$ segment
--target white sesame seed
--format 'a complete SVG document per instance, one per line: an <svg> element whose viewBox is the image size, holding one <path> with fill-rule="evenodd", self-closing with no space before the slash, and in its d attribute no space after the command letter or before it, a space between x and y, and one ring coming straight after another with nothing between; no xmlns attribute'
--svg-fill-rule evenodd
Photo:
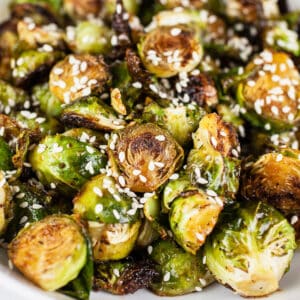
<svg viewBox="0 0 300 300"><path fill-rule="evenodd" d="M140 82L135 82L131 85L135 88L140 89L142 88L142 83Z"/></svg>
<svg viewBox="0 0 300 300"><path fill-rule="evenodd" d="M247 85L251 87L254 87L256 83L254 82L256 81L250 80L248 82L247 80Z"/></svg>
<svg viewBox="0 0 300 300"><path fill-rule="evenodd" d="M125 152L121 151L118 156L119 160L121 163L125 161Z"/></svg>
<svg viewBox="0 0 300 300"><path fill-rule="evenodd" d="M147 251L149 255L151 255L153 251L153 247L150 245L147 247Z"/></svg>
<svg viewBox="0 0 300 300"><path fill-rule="evenodd" d="M116 209L112 209L114 210L112 211L115 217L115 218L119 220L120 219L120 215L118 211Z"/></svg>
<svg viewBox="0 0 300 300"><path fill-rule="evenodd" d="M120 277L120 273L118 269L115 268L114 267L113 272L115 276Z"/></svg>
<svg viewBox="0 0 300 300"><path fill-rule="evenodd" d="M204 241L205 240L205 236L202 234L198 232L195 233L197 234L195 234L198 240L200 241Z"/></svg>
<svg viewBox="0 0 300 300"><path fill-rule="evenodd" d="M97 214L100 214L103 210L103 205L99 203L99 204L96 205L94 211L95 209L95 213Z"/></svg>
<svg viewBox="0 0 300 300"><path fill-rule="evenodd" d="M141 174L141 171L136 169L134 170L132 171L134 172L132 172L134 176L137 176Z"/></svg>
<svg viewBox="0 0 300 300"><path fill-rule="evenodd" d="M202 291L202 288L198 286L196 288L195 286L195 291L200 292Z"/></svg>
<svg viewBox="0 0 300 300"><path fill-rule="evenodd" d="M218 143L215 137L212 136L210 140L212 145L216 148Z"/></svg>
<svg viewBox="0 0 300 300"><path fill-rule="evenodd" d="M267 130L271 130L271 126L270 123L266 123L264 126L265 129Z"/></svg>
<svg viewBox="0 0 300 300"><path fill-rule="evenodd" d="M11 260L9 258L8 261L8 266L10 270L13 270L14 266Z"/></svg>
<svg viewBox="0 0 300 300"><path fill-rule="evenodd" d="M207 285L207 281L203 278L199 278L199 282L200 282L202 286L206 286Z"/></svg>
<svg viewBox="0 0 300 300"><path fill-rule="evenodd" d="M54 68L53 72L54 72L55 75L59 75L63 74L64 70L61 68Z"/></svg>
<svg viewBox="0 0 300 300"><path fill-rule="evenodd" d="M43 206L39 204L34 204L33 203L32 208L36 210L39 209L43 208Z"/></svg>
<svg viewBox="0 0 300 300"><path fill-rule="evenodd" d="M181 29L179 28L172 28L170 32L172 36L177 36L181 33Z"/></svg>
<svg viewBox="0 0 300 300"><path fill-rule="evenodd" d="M20 219L19 224L23 224L27 222L28 221L28 217L26 216L24 216Z"/></svg>
<svg viewBox="0 0 300 300"><path fill-rule="evenodd" d="M169 179L171 180L175 180L179 178L179 174L177 173L175 173L171 175Z"/></svg>
<svg viewBox="0 0 300 300"><path fill-rule="evenodd" d="M202 262L205 266L206 262L206 258L207 260L206 256L203 256Z"/></svg>
<svg viewBox="0 0 300 300"><path fill-rule="evenodd" d="M297 223L298 221L298 217L299 216L296 215L292 216L290 223L293 225Z"/></svg>
<svg viewBox="0 0 300 300"><path fill-rule="evenodd" d="M141 182L146 183L147 182L147 178L145 176L141 175L139 175L139 178Z"/></svg>
<svg viewBox="0 0 300 300"><path fill-rule="evenodd" d="M25 193L19 193L16 197L17 199L21 199L25 197Z"/></svg>
<svg viewBox="0 0 300 300"><path fill-rule="evenodd" d="M148 165L148 169L151 171L154 171L155 169L155 165L153 161L150 161Z"/></svg>
<svg viewBox="0 0 300 300"><path fill-rule="evenodd" d="M29 206L29 203L26 201L22 202L19 206L21 208L25 208Z"/></svg>
<svg viewBox="0 0 300 300"><path fill-rule="evenodd" d="M214 197L215 197L218 195L212 190L209 189L206 191L207 195Z"/></svg>
<svg viewBox="0 0 300 300"><path fill-rule="evenodd" d="M155 139L162 142L163 141L167 140L166 139L164 135L159 135L155 136Z"/></svg>
<svg viewBox="0 0 300 300"><path fill-rule="evenodd" d="M283 155L282 154L278 154L276 158L276 162L280 162L283 158Z"/></svg>
<svg viewBox="0 0 300 300"><path fill-rule="evenodd" d="M119 181L120 185L124 187L126 184L125 178L123 176L119 176L118 179L118 183Z"/></svg>
<svg viewBox="0 0 300 300"><path fill-rule="evenodd" d="M232 150L232 155L236 157L239 157L239 154L237 150L235 149Z"/></svg>
<svg viewBox="0 0 300 300"><path fill-rule="evenodd" d="M171 276L170 272L166 272L163 277L163 281L165 281L165 282L169 281Z"/></svg>
<svg viewBox="0 0 300 300"><path fill-rule="evenodd" d="M102 197L103 195L102 191L99 187L95 187L94 186L93 191L97 196Z"/></svg>

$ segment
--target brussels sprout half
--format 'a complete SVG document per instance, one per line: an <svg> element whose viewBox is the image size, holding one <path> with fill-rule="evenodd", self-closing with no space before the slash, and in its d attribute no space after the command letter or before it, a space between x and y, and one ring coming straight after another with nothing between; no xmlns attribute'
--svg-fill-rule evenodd
<svg viewBox="0 0 300 300"><path fill-rule="evenodd" d="M255 200L261 200L267 202L286 214L300 213L300 188L299 182L300 166L300 151L286 148L281 150L277 153L270 153L260 156L257 161L250 165L243 178L241 189L242 194L246 199Z"/></svg>
<svg viewBox="0 0 300 300"><path fill-rule="evenodd" d="M211 274L203 263L203 257L201 253L197 254L196 256L186 252L184 250L177 246L175 242L170 240L160 240L153 244L150 256L156 264L156 269L159 273L160 277L154 280L150 287L153 292L160 296L173 296L182 295L196 291L198 291L205 287L214 281L214 280Z"/></svg>
<svg viewBox="0 0 300 300"><path fill-rule="evenodd" d="M55 65L50 74L49 82L50 90L61 102L67 104L77 99L88 96L92 93L99 93L103 92L107 83L110 79L110 75L107 67L102 57L100 56L94 56L87 54L78 54L76 55L70 55Z"/></svg>
<svg viewBox="0 0 300 300"><path fill-rule="evenodd" d="M234 199L239 187L240 164L239 155L239 143L236 132L233 126L223 121L216 113L205 115L201 121L200 121L198 130L193 134L194 148L190 152L187 159L187 170L189 174L191 174L192 183L216 192L219 196L224 197L229 201Z"/></svg>
<svg viewBox="0 0 300 300"><path fill-rule="evenodd" d="M88 231L92 241L94 258L97 261L102 261L117 260L125 258L130 254L133 249L138 236L141 223L142 222L138 221L132 224L125 223L123 224L119 223L115 224L106 224L92 221L88 221Z"/></svg>
<svg viewBox="0 0 300 300"><path fill-rule="evenodd" d="M103 290L111 293L116 295L120 295L131 294L142 288L147 288L150 284L155 276L159 275L155 270L153 262L145 259L139 260L129 257L129 258L119 261L99 262L96 266L94 284L94 289L98 290Z"/></svg>
<svg viewBox="0 0 300 300"><path fill-rule="evenodd" d="M0 176L0 236L2 236L5 232L8 223L12 216L11 215L11 205L12 207L11 200L11 192L9 186L6 182L4 174L1 171Z"/></svg>
<svg viewBox="0 0 300 300"><path fill-rule="evenodd" d="M101 169L105 168L107 159L105 154L101 153L100 151L86 143L78 141L77 139L67 136L59 135L54 136L46 136L32 151L29 158L33 169L42 183L50 186L51 183L56 185L57 190L67 195L75 192L94 175L99 174Z"/></svg>
<svg viewBox="0 0 300 300"><path fill-rule="evenodd" d="M119 131L114 134L109 144L109 155L111 160L116 163L120 170L121 174L118 178L119 183L123 186L128 186L133 192L150 192L154 191L168 180L168 179L179 167L183 158L183 150L167 131L150 122L145 124L136 124L128 126L124 129Z"/></svg>
<svg viewBox="0 0 300 300"><path fill-rule="evenodd" d="M208 268L219 282L229 287L239 294L246 297L253 297L264 296L276 291L279 287L279 282L281 278L288 269L296 247L294 230L285 218L272 207L262 202L247 202L236 210L232 210L229 214L208 239L205 245L204 251Z"/></svg>
<svg viewBox="0 0 300 300"><path fill-rule="evenodd" d="M80 228L72 218L62 215L53 215L30 225L26 228L19 232L16 238L9 244L8 251L9 258L16 267L28 278L37 285L46 290L53 291L65 285L72 280L76 278L85 264L87 255L87 247L85 239Z"/></svg>
<svg viewBox="0 0 300 300"><path fill-rule="evenodd" d="M62 113L61 118L62 123L73 126L84 127L92 129L104 130L108 131L122 129L125 127L126 123L124 120L120 119L112 108L97 97L95 96L88 96L90 97L85 97L74 102L65 107Z"/></svg>
<svg viewBox="0 0 300 300"><path fill-rule="evenodd" d="M132 214L127 213L132 209L133 201L126 194L119 191L114 178L104 175L98 175L85 184L73 201L74 206L73 210L75 214L79 214L82 218L92 221L96 221L107 224L124 223L132 223L139 219L139 210L134 210L136 211Z"/></svg>
<svg viewBox="0 0 300 300"><path fill-rule="evenodd" d="M107 54L111 49L111 45L110 41L112 36L112 31L105 25L97 20L97 22L92 20L90 21L85 21L81 22L74 28L68 27L67 31L74 31L74 35L72 34L67 35L69 45L72 50L77 53L102 54Z"/></svg>
<svg viewBox="0 0 300 300"><path fill-rule="evenodd" d="M205 242L206 238L212 231L218 219L219 215L223 208L223 202L217 200L200 190L188 190L181 193L180 196L175 199L171 206L169 217L170 225L176 241L187 251L195 255L196 253Z"/></svg>
<svg viewBox="0 0 300 300"><path fill-rule="evenodd" d="M147 122L151 122L156 124L168 130L180 145L185 146L191 141L192 137L192 133L197 129L200 120L205 113L200 107L195 105L171 107L162 107L154 102L147 105L144 109L142 118Z"/></svg>
<svg viewBox="0 0 300 300"><path fill-rule="evenodd" d="M237 92L237 98L241 107L246 109L245 117L250 121L252 125L262 128L268 131L281 131L288 130L299 123L299 119L298 100L300 96L299 81L300 83L300 75L293 62L285 52L276 52L269 50L265 50L251 60L244 71L250 74L247 79L243 81L238 85Z"/></svg>
<svg viewBox="0 0 300 300"><path fill-rule="evenodd" d="M196 31L192 26L182 25L177 25L176 27L166 26L157 27L145 35L138 46L139 54L144 64L148 71L162 78L174 76L181 72L188 72L194 69L200 62L203 54L203 50Z"/></svg>
<svg viewBox="0 0 300 300"><path fill-rule="evenodd" d="M27 87L33 85L36 81L40 81L51 68L55 63L58 60L63 56L63 53L59 51L54 51L46 52L48 51L28 50L24 50L20 55L16 57L15 61L15 65L13 69L12 75L14 83L19 86Z"/></svg>

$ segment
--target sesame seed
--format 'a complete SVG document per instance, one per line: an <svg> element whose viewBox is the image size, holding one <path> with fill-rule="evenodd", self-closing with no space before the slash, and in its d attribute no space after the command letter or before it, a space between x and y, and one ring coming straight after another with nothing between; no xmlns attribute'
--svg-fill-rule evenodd
<svg viewBox="0 0 300 300"><path fill-rule="evenodd" d="M296 215L292 216L290 223L293 225L297 223L298 221L298 217L299 216Z"/></svg>
<svg viewBox="0 0 300 300"><path fill-rule="evenodd" d="M28 217L26 216L24 216L20 219L19 224L23 224L27 222L28 221Z"/></svg>
<svg viewBox="0 0 300 300"><path fill-rule="evenodd" d="M59 75L63 74L64 70L61 68L54 68L53 72L54 72L55 75Z"/></svg>
<svg viewBox="0 0 300 300"><path fill-rule="evenodd" d="M195 286L195 291L200 292L202 291L202 288L198 286L196 288Z"/></svg>
<svg viewBox="0 0 300 300"><path fill-rule="evenodd" d="M139 175L139 178L141 182L146 183L147 182L147 178L145 176L141 175Z"/></svg>
<svg viewBox="0 0 300 300"><path fill-rule="evenodd" d="M212 136L210 140L212 145L216 148L218 143L215 137Z"/></svg>
<svg viewBox="0 0 300 300"><path fill-rule="evenodd" d="M22 202L19 206L21 208L25 208L29 206L29 203L26 201Z"/></svg>
<svg viewBox="0 0 300 300"><path fill-rule="evenodd" d="M196 234L195 234L198 240L200 241L204 241L205 240L205 236L203 234L196 232Z"/></svg>
<svg viewBox="0 0 300 300"><path fill-rule="evenodd" d="M121 163L125 161L125 152L121 151L118 156L119 160Z"/></svg>
<svg viewBox="0 0 300 300"><path fill-rule="evenodd" d="M251 87L254 87L256 83L254 82L256 81L250 80L248 82L247 80L247 85Z"/></svg>
<svg viewBox="0 0 300 300"><path fill-rule="evenodd" d="M150 161L148 165L148 169L151 171L154 171L155 169L155 165L153 161Z"/></svg>
<svg viewBox="0 0 300 300"><path fill-rule="evenodd" d="M155 139L162 142L163 141L167 140L166 139L164 135L159 135L155 136Z"/></svg>
<svg viewBox="0 0 300 300"><path fill-rule="evenodd" d="M199 278L199 282L200 282L202 286L206 286L207 285L207 281L203 278Z"/></svg>
<svg viewBox="0 0 300 300"><path fill-rule="evenodd" d="M14 266L11 260L9 258L8 261L8 266L10 270L13 270Z"/></svg>
<svg viewBox="0 0 300 300"><path fill-rule="evenodd" d="M163 277L163 281L165 281L165 282L169 281L171 276L170 272L166 272Z"/></svg>
<svg viewBox="0 0 300 300"><path fill-rule="evenodd" d="M113 209L113 213L115 217L115 218L119 220L120 219L120 215L116 209Z"/></svg>
<svg viewBox="0 0 300 300"><path fill-rule="evenodd" d="M206 262L206 258L207 260L206 256L203 256L202 262L205 266Z"/></svg>
<svg viewBox="0 0 300 300"><path fill-rule="evenodd" d="M123 176L119 176L118 179L118 180L120 184L120 185L124 187L126 184L125 178Z"/></svg>
<svg viewBox="0 0 300 300"><path fill-rule="evenodd" d="M34 204L33 203L32 208L36 210L39 209L43 208L43 206L39 204Z"/></svg>
<svg viewBox="0 0 300 300"><path fill-rule="evenodd" d="M120 273L118 269L115 268L114 267L113 272L115 276L120 277Z"/></svg>
<svg viewBox="0 0 300 300"><path fill-rule="evenodd" d="M153 247L150 245L147 247L147 251L149 255L151 255L153 251Z"/></svg>
<svg viewBox="0 0 300 300"><path fill-rule="evenodd" d="M270 123L266 123L264 126L265 130L271 130L271 126Z"/></svg>
<svg viewBox="0 0 300 300"><path fill-rule="evenodd" d="M237 150L235 149L232 150L232 155L236 157L239 157L239 154Z"/></svg>
<svg viewBox="0 0 300 300"><path fill-rule="evenodd" d="M283 155L282 154L278 154L276 158L276 162L280 162L283 158Z"/></svg>
<svg viewBox="0 0 300 300"><path fill-rule="evenodd" d="M134 176L137 176L141 174L141 171L136 169L134 170L132 171L134 172L132 172Z"/></svg>
<svg viewBox="0 0 300 300"><path fill-rule="evenodd" d="M214 197L218 196L217 195L213 190L209 190L209 189L205 192L207 192L207 195Z"/></svg>
<svg viewBox="0 0 300 300"><path fill-rule="evenodd" d="M179 28L172 28L170 32L172 36L177 36L181 33L181 29Z"/></svg>
<svg viewBox="0 0 300 300"><path fill-rule="evenodd" d="M135 88L140 89L142 88L142 86L141 82L135 82L131 85Z"/></svg>
<svg viewBox="0 0 300 300"><path fill-rule="evenodd" d="M25 197L25 193L19 193L16 197L17 199L21 199Z"/></svg>
<svg viewBox="0 0 300 300"><path fill-rule="evenodd" d="M95 209L95 213L97 214L100 214L103 210L103 205L99 203L99 204L96 205L94 211Z"/></svg>
<svg viewBox="0 0 300 300"><path fill-rule="evenodd" d="M173 173L175 174L171 175L169 179L171 180L175 180L179 178L179 174L177 173Z"/></svg>
<svg viewBox="0 0 300 300"><path fill-rule="evenodd" d="M103 195L102 190L100 188L96 187L95 188L94 186L93 191L97 196L102 197Z"/></svg>

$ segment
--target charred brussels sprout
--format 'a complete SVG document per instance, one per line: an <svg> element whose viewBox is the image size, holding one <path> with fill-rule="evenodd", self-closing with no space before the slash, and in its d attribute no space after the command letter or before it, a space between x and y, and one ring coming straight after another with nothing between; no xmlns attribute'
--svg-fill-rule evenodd
<svg viewBox="0 0 300 300"><path fill-rule="evenodd" d="M223 208L223 201L217 201L212 197L200 190L192 190L188 191L182 192L179 197L175 199L171 206L169 217L170 225L176 241L187 251L195 255L201 246L205 243L206 237L210 234L214 227Z"/></svg>
<svg viewBox="0 0 300 300"><path fill-rule="evenodd" d="M84 127L92 129L104 130L108 131L122 129L126 126L126 122L118 117L115 112L110 106L106 104L96 96L89 96L91 97L86 97L74 102L69 105L65 107L62 113L61 118L62 123L73 126Z"/></svg>
<svg viewBox="0 0 300 300"><path fill-rule="evenodd" d="M104 91L106 83L110 80L110 75L107 67L102 57L85 54L79 55L70 55L55 65L50 74L49 84L51 92L63 103L67 104L79 98L88 96L92 93L100 93Z"/></svg>
<svg viewBox="0 0 300 300"><path fill-rule="evenodd" d="M131 224L127 223L106 224L97 222L89 221L88 224L89 235L90 235L93 246L93 252L95 261L102 261L117 260L122 259L126 257L130 254L133 249L138 236L141 223L140 221Z"/></svg>
<svg viewBox="0 0 300 300"><path fill-rule="evenodd" d="M40 109L43 112L49 117L56 117L60 115L62 110L62 102L50 92L49 85L48 83L44 83L46 84L37 85L33 87L32 92L32 96L35 101L38 101Z"/></svg>
<svg viewBox="0 0 300 300"><path fill-rule="evenodd" d="M158 27L147 33L145 37L143 37L138 47L140 56L144 64L148 71L154 74L158 77L171 77L176 75L181 72L188 72L194 69L200 62L203 54L203 50L196 31L193 27L182 25L175 26L177 27L165 26Z"/></svg>
<svg viewBox="0 0 300 300"><path fill-rule="evenodd" d="M79 23L74 30L75 30L75 36L67 35L71 37L68 41L71 48L77 53L103 54L107 54L111 48L111 44L110 42L112 34L112 31L102 23L98 21L97 22L93 21L85 21ZM68 28L72 31L73 29Z"/></svg>
<svg viewBox="0 0 300 300"><path fill-rule="evenodd" d="M219 196L224 197L229 201L234 199L239 187L240 162L239 158L239 143L236 132L232 125L224 122L216 113L205 115L201 121L200 121L198 130L193 134L194 148L190 152L187 159L187 169L190 174L193 183L211 190L217 193Z"/></svg>
<svg viewBox="0 0 300 300"><path fill-rule="evenodd" d="M118 190L118 186L113 178L105 175L98 175L85 184L73 201L74 207L73 212L80 215L83 218L92 221L96 221L107 224L126 223L132 223L139 219L139 210L135 210L132 214L128 214L128 211L132 210L133 201L129 196Z"/></svg>
<svg viewBox="0 0 300 300"><path fill-rule="evenodd" d="M231 211L209 238L205 245L205 251L207 266L219 282L229 287L239 294L246 297L251 297L264 296L276 291L279 287L279 282L281 278L288 269L296 247L294 230L283 216L272 207L262 202L250 202L244 204L236 210Z"/></svg>
<svg viewBox="0 0 300 300"><path fill-rule="evenodd" d="M131 294L142 288L147 288L150 284L155 276L157 276L157 273L154 268L154 264L148 260L136 260L130 257L124 260L113 262L114 261L105 262L101 262L96 265L94 284L94 289L107 291L111 293L116 295L120 295Z"/></svg>
<svg viewBox="0 0 300 300"><path fill-rule="evenodd" d="M198 127L200 119L204 116L204 112L199 106L195 105L171 107L162 107L154 102L144 107L143 118L145 121L155 123L164 128L167 129L180 145L186 146L192 138L192 134Z"/></svg>
<svg viewBox="0 0 300 300"><path fill-rule="evenodd" d="M94 175L99 174L101 169L105 167L106 163L106 156L100 152L100 151L86 143L81 142L71 137L60 135L54 136L46 136L34 149L30 154L30 161L33 169L36 173L42 183L48 185L52 183L56 185L57 189L64 194L73 193L77 190Z"/></svg>
<svg viewBox="0 0 300 300"><path fill-rule="evenodd" d="M86 262L87 252L87 247L85 239L80 228L72 218L62 215L53 215L30 225L19 233L15 239L10 243L8 251L9 257L12 262L23 274L40 287L46 290L52 291L62 287L72 280L76 278Z"/></svg>
<svg viewBox="0 0 300 300"><path fill-rule="evenodd" d="M62 57L62 52L57 51L51 52L32 50L26 50L21 53L16 59L12 74L15 84L19 86L25 86L32 85L36 81L40 81L55 63L58 60Z"/></svg>
<svg viewBox="0 0 300 300"><path fill-rule="evenodd" d="M200 253L196 256L186 252L175 244L177 243L170 240L160 240L153 245L153 250L150 256L156 264L156 269L160 275L159 279L155 279L150 287L153 292L161 296L173 296L182 295L200 290L214 281L211 274L202 262L203 258Z"/></svg>
<svg viewBox="0 0 300 300"><path fill-rule="evenodd" d="M2 236L5 232L7 225L10 220L12 216L12 209L11 196L11 192L9 186L6 182L4 174L1 171L0 176L1 185L0 190L0 236Z"/></svg>
<svg viewBox="0 0 300 300"><path fill-rule="evenodd" d="M135 124L115 133L110 141L109 146L111 155L110 156L116 163L120 170L121 174L118 179L121 185L129 187L133 192L150 192L154 191L168 180L168 179L178 168L183 158L183 150L166 130L162 129L156 125L151 123L144 124Z"/></svg>
<svg viewBox="0 0 300 300"><path fill-rule="evenodd" d="M244 175L243 178L241 190L244 197L251 200L260 200L268 202L275 207L286 214L299 213L300 211L300 192L298 180L299 180L300 164L300 151L289 149L283 149L277 153L271 153L265 154L258 158L258 160L249 166Z"/></svg>
<svg viewBox="0 0 300 300"><path fill-rule="evenodd" d="M246 110L245 117L250 121L252 125L271 131L281 131L289 129L299 122L298 99L300 95L299 85L300 79L299 73L288 55L283 52L276 52L269 50L265 50L253 59L246 67L245 72L249 74L248 78L238 85L237 96L240 106Z"/></svg>

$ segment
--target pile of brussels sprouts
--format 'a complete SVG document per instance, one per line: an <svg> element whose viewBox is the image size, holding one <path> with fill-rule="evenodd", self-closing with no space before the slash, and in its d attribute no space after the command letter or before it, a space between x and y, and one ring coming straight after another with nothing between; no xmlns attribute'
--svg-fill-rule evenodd
<svg viewBox="0 0 300 300"><path fill-rule="evenodd" d="M215 281L246 297L264 296L277 291L282 277L288 270L300 236L300 130L300 12L288 12L285 1L264 0L248 1L226 0L159 0L153 1L121 0L13 0L10 5L10 18L0 26L0 245L7 249L9 265L16 268L35 284L47 291L58 291L82 300L88 300L91 290L101 290L122 296L146 287L159 296L175 296L200 291Z"/></svg>

